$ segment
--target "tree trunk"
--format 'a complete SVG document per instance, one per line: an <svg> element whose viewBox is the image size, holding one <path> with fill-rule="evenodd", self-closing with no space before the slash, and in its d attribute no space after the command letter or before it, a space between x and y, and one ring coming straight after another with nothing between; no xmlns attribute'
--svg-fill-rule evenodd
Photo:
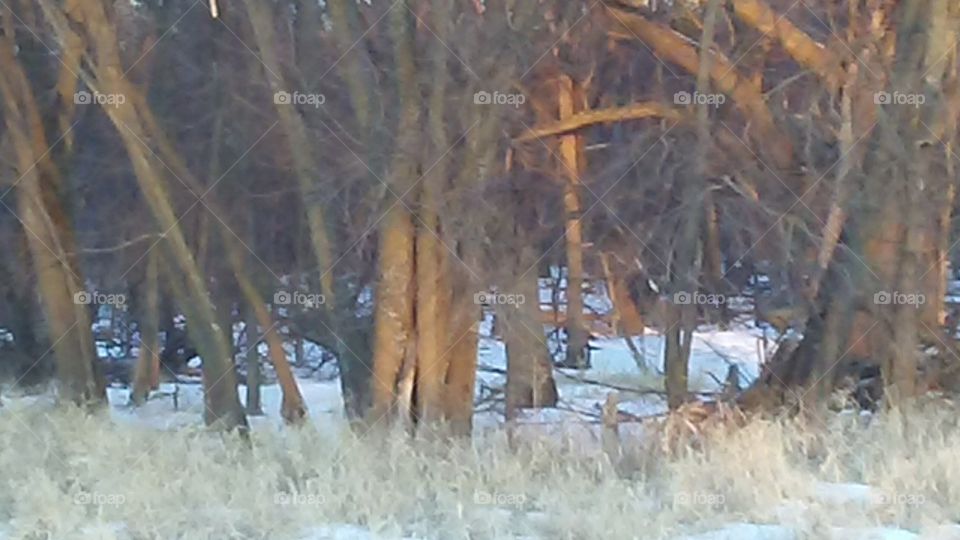
<svg viewBox="0 0 960 540"><path fill-rule="evenodd" d="M248 306L246 312L244 329L245 333L246 362L246 407L245 411L248 416L263 416L263 412L261 404L261 373L259 347L257 319L252 308Z"/></svg>
<svg viewBox="0 0 960 540"><path fill-rule="evenodd" d="M372 408L368 423L374 424L392 413L397 403L398 379L405 361L410 362L411 348L416 346L415 332L414 305L417 297L416 288L415 257L416 229L413 216L404 201L400 200L391 205L379 230L379 277L376 294L374 331ZM388 182L392 192L403 194L413 188L413 182L416 178L420 121L420 97L417 85L413 35L409 8L404 0L404 9L393 9L390 14L390 32L393 39L397 81L401 107L397 129L397 142L390 170Z"/></svg>
<svg viewBox="0 0 960 540"><path fill-rule="evenodd" d="M132 404L139 406L146 402L150 390L158 388L159 380L160 359L159 352L159 319L158 262L159 252L151 251L147 257L147 268L144 283L144 304L141 312L139 329L140 337L140 352L135 371L133 387L130 398Z"/></svg>
<svg viewBox="0 0 960 540"><path fill-rule="evenodd" d="M281 125L287 136L302 197L306 201L312 201L318 171L306 126L296 107L275 98L275 108ZM292 90L277 74L284 72L275 43L274 21L270 5L259 0L245 0L245 4L262 62L267 72L265 77L274 95ZM332 270L333 258L333 245L329 237L326 217L320 204L307 202L305 206L313 251L318 263L322 293L325 297L325 307L336 330L334 313L336 304Z"/></svg>
<svg viewBox="0 0 960 540"><path fill-rule="evenodd" d="M690 353L693 335L693 331L688 321L691 305L679 305L671 303L666 306L666 321L667 329L664 337L665 341L664 355L665 387L669 407L672 411L678 408L689 399L688 377Z"/></svg>
<svg viewBox="0 0 960 540"><path fill-rule="evenodd" d="M278 382L282 390L281 417L289 424L300 424L306 416L306 407L284 350L282 337L277 330L277 323L273 321L265 302L244 268L242 255L235 239L224 224L221 230L229 261L235 278L240 287L250 313L248 317L248 347L253 347L253 353L248 349L248 369L251 361L250 355L253 354L256 361L257 385L259 387L259 355L252 340L259 342L259 336L255 333L258 325L262 328L263 336L267 343L269 356L274 366ZM257 405L259 408L259 388L257 392ZM251 390L248 385L248 397Z"/></svg>
<svg viewBox="0 0 960 540"><path fill-rule="evenodd" d="M13 143L17 171L20 177L16 185L18 216L26 231L27 245L36 270L40 296L47 322L48 337L55 355L61 400L83 406L106 403L105 382L98 369L88 306L89 292L83 290L84 286L74 254L76 250L68 219L54 189L56 166L49 156L49 147L38 107L22 67L12 54L15 49L12 36L7 36L0 49L0 67L5 75L0 78L0 94L3 98L7 127Z"/></svg>
<svg viewBox="0 0 960 540"><path fill-rule="evenodd" d="M417 343L416 373L417 413L419 421L432 427L445 418L445 381L449 364L448 347L451 338L447 324L451 316L450 291L451 278L448 252L442 238L443 234L440 207L444 189L448 182L448 160L444 157L450 146L446 129L447 83L450 77L447 62L449 52L443 47L429 48L431 84L426 119L430 137L429 152L423 152L423 161L433 163L423 179L420 196L420 226L417 233L416 256L417 303L416 307ZM448 37L452 2L448 0L430 0L431 30L440 41Z"/></svg>
<svg viewBox="0 0 960 540"><path fill-rule="evenodd" d="M645 330L644 319L630 293L628 282L620 268L611 257L609 253L603 252L601 256L601 262L604 270L607 287L614 308L618 334L628 338L634 336L642 336Z"/></svg>
<svg viewBox="0 0 960 540"><path fill-rule="evenodd" d="M380 270L376 294L373 361L373 388L370 418L374 424L390 414L396 402L398 378L414 331L414 246L415 230L410 213L404 208L393 206L385 219L385 225L380 232L379 263Z"/></svg>
<svg viewBox="0 0 960 540"><path fill-rule="evenodd" d="M507 421L514 419L522 408L555 407L558 395L553 376L553 368L540 317L538 273L533 267L520 277L516 285L517 295L526 299L522 305L497 305L497 313L502 325L507 357L506 408ZM520 261L533 263L536 259L531 248L524 248Z"/></svg>
<svg viewBox="0 0 960 540"><path fill-rule="evenodd" d="M168 280L188 321L188 330L202 357L205 385L205 406L204 417L206 425L225 430L239 429L246 431L247 423L238 398L232 354L226 336L210 303L207 287L183 235L178 218L171 204L164 180L164 174L144 142L163 137L161 133L149 133L145 124L152 125L146 102L139 90L122 76L119 49L115 28L110 25L111 19L100 2L85 2L69 15L75 19L72 25L67 22L65 14L49 0L41 0L41 6L62 42L67 42L75 27L83 29L90 41L91 52L87 62L93 75L88 82L102 93L126 96L124 101L102 108L116 128L133 165L135 176L159 230L165 231L165 238L161 243L168 259L163 261L166 274L174 278Z"/></svg>
<svg viewBox="0 0 960 540"><path fill-rule="evenodd" d="M477 307L468 293L455 300L456 304L452 311L452 321L445 354L449 357L449 364L446 375L445 400L445 417L452 435L468 438L472 433L478 348L477 315Z"/></svg>
<svg viewBox="0 0 960 540"><path fill-rule="evenodd" d="M565 328L567 339L566 357L564 363L567 367L588 368L586 355L587 339L583 318L584 305L583 296L584 265L583 258L582 204L579 191L581 182L580 176L582 169L580 146L580 136L575 133L561 136L560 145L562 172L564 179L564 206L566 214L565 241L567 266L566 309L567 316ZM559 121L567 120L575 114L576 93L575 84L568 75L560 75L558 85Z"/></svg>
<svg viewBox="0 0 960 540"><path fill-rule="evenodd" d="M708 191L704 195L704 226L703 257L707 282L710 292L720 297L728 290L724 285L723 258L721 248L718 211L712 193ZM724 329L729 324L729 306L725 300L714 306L707 306L710 313L717 313L719 322Z"/></svg>

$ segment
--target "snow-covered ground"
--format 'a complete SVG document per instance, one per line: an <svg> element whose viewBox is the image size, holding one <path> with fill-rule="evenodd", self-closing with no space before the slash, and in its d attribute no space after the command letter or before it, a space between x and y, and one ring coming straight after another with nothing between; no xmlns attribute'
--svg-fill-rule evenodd
<svg viewBox="0 0 960 540"><path fill-rule="evenodd" d="M262 387L263 417L252 417L255 464L231 447L201 440L202 392L200 385L165 383L141 409L127 408L128 389L111 387L109 420L60 420L49 395L22 396L6 391L0 414L0 480L0 540L31 538L129 540L144 538L275 538L296 540L418 538L665 538L673 540L902 539L960 540L960 461L956 460L957 426L944 418L931 422L929 432L890 425L858 427L858 422L808 428L758 421L706 451L657 458L632 477L616 477L601 451L600 406L612 390L620 395L620 410L638 420L621 425L625 445L652 435L640 420L660 416L667 408L658 390L664 339L653 330L632 339L644 358L636 359L622 337L594 339L591 368L584 370L557 369L560 408L527 414L514 429L530 447L504 449L502 413L487 400L491 390L502 390L506 365L504 346L484 329L481 336L474 446L454 459L438 450L378 439L352 441L344 418L338 380L299 380L314 429L296 433L283 427L279 412L281 394L276 384ZM737 364L746 384L758 374L760 329L744 324L729 330L706 328L696 335L691 360L691 385L700 392L716 392L731 363ZM165 457L156 451L176 453L180 445L203 448L205 453ZM148 527L136 519L180 520L184 525ZM137 481L160 493L132 493ZM90 431L100 442L70 440ZM145 446L144 433L163 434ZM101 504L78 503L78 497L92 498ZM241 494L246 486L266 493ZM73 505L55 511L43 505Z"/></svg>

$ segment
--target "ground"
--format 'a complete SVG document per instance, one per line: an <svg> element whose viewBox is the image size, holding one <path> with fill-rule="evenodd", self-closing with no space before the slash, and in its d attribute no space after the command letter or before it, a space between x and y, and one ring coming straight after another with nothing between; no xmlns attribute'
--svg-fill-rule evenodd
<svg viewBox="0 0 960 540"><path fill-rule="evenodd" d="M474 441L450 445L406 439L402 434L378 432L358 437L345 426L337 380L300 380L312 423L302 430L284 428L279 417L279 391L273 384L263 388L264 417L252 418L252 447L202 430L200 385L164 384L163 393L177 393L177 410L170 395L159 395L138 411L125 407L127 389L110 388L110 411L92 417L54 407L51 395L27 396L6 389L0 416L0 539L95 540L266 538L283 540L433 538L749 540L768 539L960 539L960 426L955 405L935 399L907 415L838 414L823 424L783 418L756 420L741 428L721 431L696 446L665 454L660 448L657 419L665 408L660 395L620 392L622 412L650 419L621 425L624 449L634 460L626 470L615 469L601 450L600 406L613 386L636 388L659 385L658 367L641 368L622 339L597 339L591 370L558 373L560 409L526 414L509 442L494 396L503 384L503 346L488 334L481 341L479 405ZM747 380L757 375L759 330L744 324L728 331L705 329L694 344L691 381L699 391L715 391L730 362L738 363ZM635 340L648 360L660 357L661 337L653 332Z"/></svg>

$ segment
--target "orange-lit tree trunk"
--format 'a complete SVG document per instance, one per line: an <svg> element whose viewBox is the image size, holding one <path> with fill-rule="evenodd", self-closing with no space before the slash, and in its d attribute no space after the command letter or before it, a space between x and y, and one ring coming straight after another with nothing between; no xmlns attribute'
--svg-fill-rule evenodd
<svg viewBox="0 0 960 540"><path fill-rule="evenodd" d="M628 337L635 336L642 336L645 328L644 321L639 309L630 294L628 284L623 274L617 266L609 253L603 252L601 256L601 262L607 283L607 289L614 307L618 334Z"/></svg>
<svg viewBox="0 0 960 540"><path fill-rule="evenodd" d="M429 49L430 63L430 93L425 113L430 142L424 155L424 162L432 164L423 177L420 198L420 226L418 232L416 252L417 296L417 393L418 418L421 423L431 428L440 421L451 418L446 406L457 402L447 399L450 388L446 381L452 353L458 342L453 332L459 331L452 310L453 301L451 255L445 241L446 233L442 225L444 218L440 212L444 189L450 184L447 152L451 145L447 131L446 107L450 77L449 52L444 46L434 46ZM451 15L453 3L448 0L431 0L430 7L431 32L440 40L448 39L453 22Z"/></svg>
<svg viewBox="0 0 960 540"><path fill-rule="evenodd" d="M147 256L147 267L145 275L142 299L143 303L141 310L139 330L140 336L140 350L134 374L134 380L130 398L133 405L141 405L146 401L150 390L158 388L159 380L160 359L159 352L159 319L158 262L159 252L151 251Z"/></svg>
<svg viewBox="0 0 960 540"><path fill-rule="evenodd" d="M392 414L398 399L398 378L406 360L408 364L415 359L415 334L414 305L416 298L415 252L416 230L413 216L403 201L392 202L379 230L379 270L375 303L374 326L372 397L373 401L368 423L375 424ZM397 145L391 165L388 182L392 191L399 196L409 189L416 178L420 116L420 97L417 87L412 30L408 9L395 8L389 14L400 99L400 117L397 129Z"/></svg>
<svg viewBox="0 0 960 540"><path fill-rule="evenodd" d="M566 326L567 344L565 365L569 367L585 368L587 360L586 354L587 336L583 319L584 304L583 299L584 266L583 255L583 228L581 216L583 209L580 195L581 175L583 168L580 136L575 133L560 136L560 155L562 162L562 175L565 179L563 200L566 214L565 240L567 267L566 302ZM557 91L560 121L564 121L575 114L577 89L573 80L565 74L559 77Z"/></svg>
<svg viewBox="0 0 960 540"><path fill-rule="evenodd" d="M472 433L478 349L477 316L479 311L470 292L460 289L451 300L452 305L448 336L444 353L448 358L448 365L445 380L445 418L452 434L456 436L469 437Z"/></svg>
<svg viewBox="0 0 960 540"><path fill-rule="evenodd" d="M283 347L283 340L261 294L250 278L243 263L244 259L237 242L225 225L221 230L233 274L240 288L248 308L252 311L253 321L248 318L248 325L252 322L257 323L247 327L247 346L253 348L256 355L256 343L259 339L258 325L267 344L269 355L277 376L278 383L282 390L281 417L289 424L300 424L306 416L306 408Z"/></svg>

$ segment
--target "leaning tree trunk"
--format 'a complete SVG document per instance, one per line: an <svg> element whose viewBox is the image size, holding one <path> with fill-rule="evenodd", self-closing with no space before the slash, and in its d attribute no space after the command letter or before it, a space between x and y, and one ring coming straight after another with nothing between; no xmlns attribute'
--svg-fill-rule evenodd
<svg viewBox="0 0 960 540"><path fill-rule="evenodd" d="M83 298L83 284L74 255L76 251L68 220L54 187L56 167L49 155L42 119L27 78L20 64L13 56L14 47L13 36L7 36L0 48L0 68L5 73L0 79L0 94L3 98L6 122L13 144L19 178L15 186L19 216L26 232L27 245L37 273L40 297L47 320L48 336L55 354L61 399L81 406L106 402L105 382L97 367L89 313Z"/></svg>
<svg viewBox="0 0 960 540"><path fill-rule="evenodd" d="M87 61L93 76L86 78L89 85L102 93L126 97L115 105L102 108L116 128L132 163L135 176L159 230L165 231L165 238L161 243L166 256L162 261L172 289L188 320L188 329L203 361L205 392L204 418L207 425L224 430L239 428L246 431L247 422L238 398L231 348L209 300L209 293L181 229L178 218L172 206L161 167L144 141L156 140L158 134L149 132L149 111L144 96L122 74L117 34L102 3L96 1L84 2L79 9L68 14L75 19L70 22L58 6L48 0L41 0L41 7L62 43L68 42L77 27L86 33L91 49Z"/></svg>
<svg viewBox="0 0 960 540"><path fill-rule="evenodd" d="M286 135L301 196L304 202L311 246L320 274L321 290L325 298L324 309L328 319L326 325L335 337L337 360L341 372L340 383L347 414L353 419L359 419L361 405L368 401L370 369L356 351L361 348L355 340L364 340L363 334L342 326L351 324L354 319L350 302L340 297L333 270L336 263L334 255L335 244L330 235L330 221L323 207L314 197L318 189L317 176L320 171L306 124L294 105L275 101L275 107L281 127ZM264 77L274 95L292 90L280 74L284 73L270 4L257 0L245 0L245 5L264 69ZM369 108L368 91L363 87L362 72L356 58L343 58L341 69L348 80L349 94L362 131L369 121ZM352 7L339 0L330 7L338 43L343 44L349 37ZM339 311L341 305L347 315L341 319Z"/></svg>

